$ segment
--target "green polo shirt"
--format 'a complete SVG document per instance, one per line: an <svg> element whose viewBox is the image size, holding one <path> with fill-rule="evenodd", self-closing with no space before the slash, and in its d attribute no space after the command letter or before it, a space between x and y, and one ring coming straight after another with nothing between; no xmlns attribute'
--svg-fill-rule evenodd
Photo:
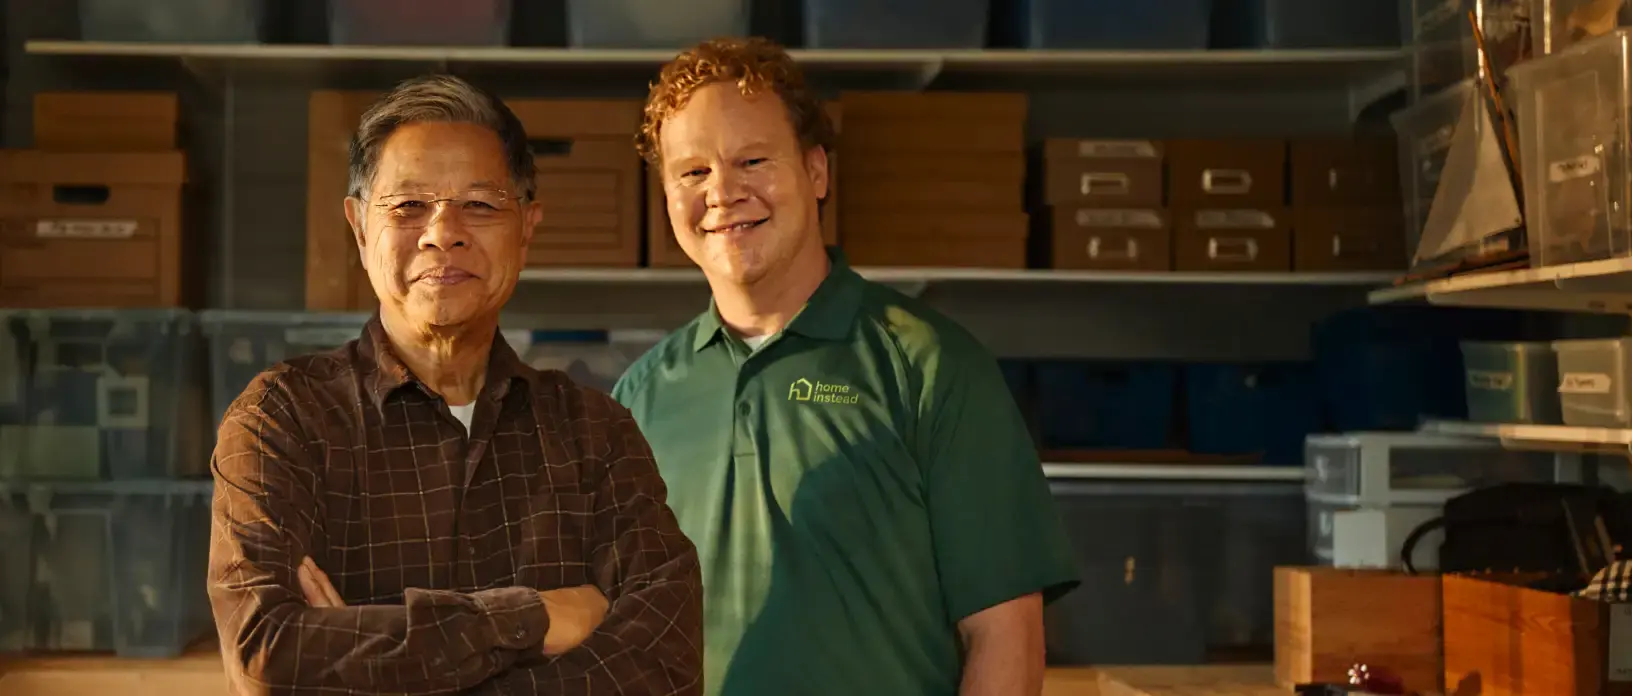
<svg viewBox="0 0 1632 696"><path fill-rule="evenodd" d="M624 374L613 394L632 411L654 451L678 520L701 554L705 591L705 694L735 696L954 696L962 673L957 621L1002 602L1039 591L1051 600L1077 584L1074 563L1032 441L993 357L963 328L909 297L861 278L833 251L833 270L802 311L784 331L753 352L721 325L712 307L648 352Z"/></svg>

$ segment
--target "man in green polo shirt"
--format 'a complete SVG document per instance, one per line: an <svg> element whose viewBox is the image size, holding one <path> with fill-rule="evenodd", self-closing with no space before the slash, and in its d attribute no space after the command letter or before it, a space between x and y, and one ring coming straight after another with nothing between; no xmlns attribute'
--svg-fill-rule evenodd
<svg viewBox="0 0 1632 696"><path fill-rule="evenodd" d="M700 45L667 64L649 98L639 146L660 173L679 246L702 268L714 293L710 308L637 361L615 388L652 446L682 528L699 548L705 583L705 694L733 696L1036 696L1044 671L1043 605L1076 585L1075 567L1035 451L994 358L963 328L908 297L861 278L822 243L818 211L828 186L826 149L833 135L825 114L785 51L763 40L723 40Z"/></svg>

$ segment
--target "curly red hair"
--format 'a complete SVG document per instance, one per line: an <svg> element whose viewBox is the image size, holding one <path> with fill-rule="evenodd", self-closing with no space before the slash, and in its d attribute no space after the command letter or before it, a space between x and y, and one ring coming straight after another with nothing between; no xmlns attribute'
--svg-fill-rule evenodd
<svg viewBox="0 0 1632 696"><path fill-rule="evenodd" d="M775 93L786 107L790 121L804 149L819 146L831 152L834 142L834 128L820 101L807 84L802 71L783 47L765 38L716 38L700 44L682 53L665 65L650 90L643 112L643 121L636 138L636 150L647 161L655 165L661 161L659 139L663 121L684 107L699 89L720 82L734 82L743 94Z"/></svg>

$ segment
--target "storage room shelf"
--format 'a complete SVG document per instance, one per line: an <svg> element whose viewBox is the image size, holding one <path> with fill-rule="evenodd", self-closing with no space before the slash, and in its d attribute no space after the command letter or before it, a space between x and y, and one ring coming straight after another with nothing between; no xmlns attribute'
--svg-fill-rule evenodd
<svg viewBox="0 0 1632 696"><path fill-rule="evenodd" d="M1164 464L1142 463L1043 463L1044 473L1050 480L1061 480L1220 481L1279 482L1303 483L1306 471L1301 467L1238 465L1234 464Z"/></svg>
<svg viewBox="0 0 1632 696"><path fill-rule="evenodd" d="M1447 278L1383 289L1369 293L1370 304L1423 301L1434 305L1624 314L1632 313L1632 258L1613 259L1528 269L1464 274Z"/></svg>
<svg viewBox="0 0 1632 696"><path fill-rule="evenodd" d="M1549 425L1474 423L1453 421L1426 421L1422 427L1422 431L1447 435L1498 439L1505 445L1516 448L1535 449L1614 451L1625 453L1632 449L1632 429L1618 429Z"/></svg>
<svg viewBox="0 0 1632 696"><path fill-rule="evenodd" d="M1171 80L1206 88L1220 88L1220 81L1253 86L1267 80L1282 82L1367 85L1402 73L1407 54L1401 49L1154 51L932 50L794 49L791 53L813 74L836 72L903 72L921 76L926 82L942 75L1017 77L1032 76L1074 76L1130 83ZM335 46L327 45L120 43L38 40L24 44L29 55L181 59L195 69L301 63L330 66L387 62L420 65L453 71L497 67L535 70L625 69L649 79L651 72L674 55L675 51L506 47Z"/></svg>
<svg viewBox="0 0 1632 696"><path fill-rule="evenodd" d="M1395 277L1393 273L1354 272L1350 273L1226 273L1073 271L1040 269L915 268L863 267L855 269L863 276L881 283L1070 283L1199 285L1346 286L1372 287L1385 284ZM548 283L702 283L703 275L697 269L607 268L529 268L521 272L523 282Z"/></svg>

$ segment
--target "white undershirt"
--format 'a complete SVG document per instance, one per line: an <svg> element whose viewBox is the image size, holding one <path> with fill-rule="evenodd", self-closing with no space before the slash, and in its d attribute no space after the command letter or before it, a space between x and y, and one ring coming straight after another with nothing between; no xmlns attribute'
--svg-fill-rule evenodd
<svg viewBox="0 0 1632 696"><path fill-rule="evenodd" d="M476 402L473 401L467 404L455 406L450 404L449 409L453 416L460 421L466 430L468 435L471 430Z"/></svg>
<svg viewBox="0 0 1632 696"><path fill-rule="evenodd" d="M742 340L752 351L756 351L767 342L774 334L763 334L758 336L746 337Z"/></svg>

